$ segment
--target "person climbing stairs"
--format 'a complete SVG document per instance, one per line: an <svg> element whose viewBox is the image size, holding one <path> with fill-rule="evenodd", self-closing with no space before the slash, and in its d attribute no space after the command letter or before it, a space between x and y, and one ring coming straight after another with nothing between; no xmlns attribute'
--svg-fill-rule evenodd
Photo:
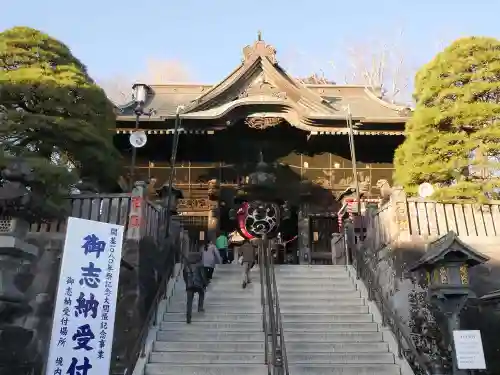
<svg viewBox="0 0 500 375"><path fill-rule="evenodd" d="M205 312L197 312L197 299L194 300L191 325L186 324L186 293L183 279L178 280L173 296L169 302L155 340L144 371L145 375L262 375L267 374L267 367L264 363L264 337L262 321L261 292L258 267L250 271L255 274L253 283L249 284L244 291L241 287L241 266L235 264L217 265L211 284L207 287L204 305Z"/></svg>

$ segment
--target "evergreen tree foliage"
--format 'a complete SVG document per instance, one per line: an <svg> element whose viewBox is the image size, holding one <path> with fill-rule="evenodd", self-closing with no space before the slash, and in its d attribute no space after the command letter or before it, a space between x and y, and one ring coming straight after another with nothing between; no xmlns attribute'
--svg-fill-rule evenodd
<svg viewBox="0 0 500 375"><path fill-rule="evenodd" d="M63 197L78 180L82 179L103 189L116 181L119 170L118 164L120 155L113 145L110 129L115 128L115 117L112 105L101 88L90 78L84 65L74 56L66 45L40 31L26 27L15 27L0 33L0 107L2 111L0 119L0 141L2 164L6 163L7 156L19 156L28 161L36 177L29 189L36 192L43 202L42 217L57 214L65 201Z"/></svg>
<svg viewBox="0 0 500 375"><path fill-rule="evenodd" d="M427 64L422 67L416 75L414 97L416 101L416 107L413 115L406 125L405 133L406 139L395 152L395 182L403 186L408 193L414 194L421 183L428 182L437 187L434 197L440 200L468 200L481 201L487 199L498 199L500 183L500 41L494 38L480 37L466 37L454 42Z"/></svg>

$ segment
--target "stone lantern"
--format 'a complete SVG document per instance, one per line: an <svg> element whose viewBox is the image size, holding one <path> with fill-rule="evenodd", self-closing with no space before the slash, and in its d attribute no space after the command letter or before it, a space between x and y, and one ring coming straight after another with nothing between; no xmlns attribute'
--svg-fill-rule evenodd
<svg viewBox="0 0 500 375"><path fill-rule="evenodd" d="M488 261L488 257L478 252L460 240L455 232L451 231L445 235L433 242L429 244L426 254L415 264L410 268L410 272L421 270L425 271L430 300L434 303L445 313L449 311L461 310L466 300L470 297L475 297L469 286L470 282L469 271L470 268Z"/></svg>
<svg viewBox="0 0 500 375"><path fill-rule="evenodd" d="M453 343L453 331L459 330L460 326L459 316L460 312L469 298L476 297L470 287L470 282L469 269L477 265L484 263L490 259L488 257L478 252L460 240L455 232L451 231L428 245L427 250L420 260L409 269L410 272L421 271L425 272L428 288L428 296L431 302L446 316L449 330L450 342ZM453 374L461 374L462 372L457 368L455 355L453 353Z"/></svg>

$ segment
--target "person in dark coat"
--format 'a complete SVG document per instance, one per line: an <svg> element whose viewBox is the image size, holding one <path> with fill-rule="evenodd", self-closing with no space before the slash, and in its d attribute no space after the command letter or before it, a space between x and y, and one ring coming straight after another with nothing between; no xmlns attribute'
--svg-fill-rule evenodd
<svg viewBox="0 0 500 375"><path fill-rule="evenodd" d="M189 324L191 323L194 294L198 293L198 312L203 312L204 310L203 306L205 294L205 289L208 284L203 263L202 258L200 253L192 253L185 259L185 263L183 271L183 276L186 287L187 297L186 322Z"/></svg>
<svg viewBox="0 0 500 375"><path fill-rule="evenodd" d="M256 257L257 245L248 240L246 240L242 245L239 250L240 257L241 259L241 263L243 267L243 272L242 287L245 288L251 281L249 273L251 268L253 267L256 261Z"/></svg>

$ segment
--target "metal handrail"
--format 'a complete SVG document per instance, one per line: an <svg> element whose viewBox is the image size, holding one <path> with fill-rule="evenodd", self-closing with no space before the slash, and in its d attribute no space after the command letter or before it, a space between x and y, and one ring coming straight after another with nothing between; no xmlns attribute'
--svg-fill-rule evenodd
<svg viewBox="0 0 500 375"><path fill-rule="evenodd" d="M368 291L368 300L375 302L382 316L382 325L390 327L396 338L399 358L405 358L408 362L416 374L424 374L429 375L433 374L432 367L430 361L426 359L415 345L405 324L392 308L389 302L385 297L380 284L374 270L371 266L369 260L365 257L363 252L358 249L353 253L356 261L353 265L356 271L356 278L363 281ZM345 250L349 250L347 244ZM344 239L347 243L345 234Z"/></svg>
<svg viewBox="0 0 500 375"><path fill-rule="evenodd" d="M265 275L267 303L268 313L268 317L270 324L271 349L272 369L272 373L276 375L276 367L279 366L280 358L279 358L278 335L276 322L275 299L273 293L272 285L271 264L271 256L269 247L265 240L263 248L265 255Z"/></svg>
<svg viewBox="0 0 500 375"><path fill-rule="evenodd" d="M267 301L265 279L265 270L264 247L262 241L258 247L258 251L259 271L260 275L261 295L262 317L264 337L265 337L264 344L264 361L268 368L268 374L272 373L271 372L271 361L269 361L269 326L266 311Z"/></svg>
<svg viewBox="0 0 500 375"><path fill-rule="evenodd" d="M276 328L277 326L279 341L280 339L279 346L275 350L277 355L276 358L278 363L276 363L278 372L278 374L283 375L289 375L289 368L284 335L284 331L282 322L280 306L279 299L279 295L277 286L274 261L274 257L271 251L271 246L268 244L269 264L270 271L272 278L272 286L274 294L275 309L276 321Z"/></svg>
<svg viewBox="0 0 500 375"><path fill-rule="evenodd" d="M268 375L289 375L288 364L279 302L274 263L274 259L269 241L265 238L259 243L258 250L258 258L260 271L263 330L265 337L264 352L265 364L268 366ZM269 346L269 338L271 338L271 346Z"/></svg>

